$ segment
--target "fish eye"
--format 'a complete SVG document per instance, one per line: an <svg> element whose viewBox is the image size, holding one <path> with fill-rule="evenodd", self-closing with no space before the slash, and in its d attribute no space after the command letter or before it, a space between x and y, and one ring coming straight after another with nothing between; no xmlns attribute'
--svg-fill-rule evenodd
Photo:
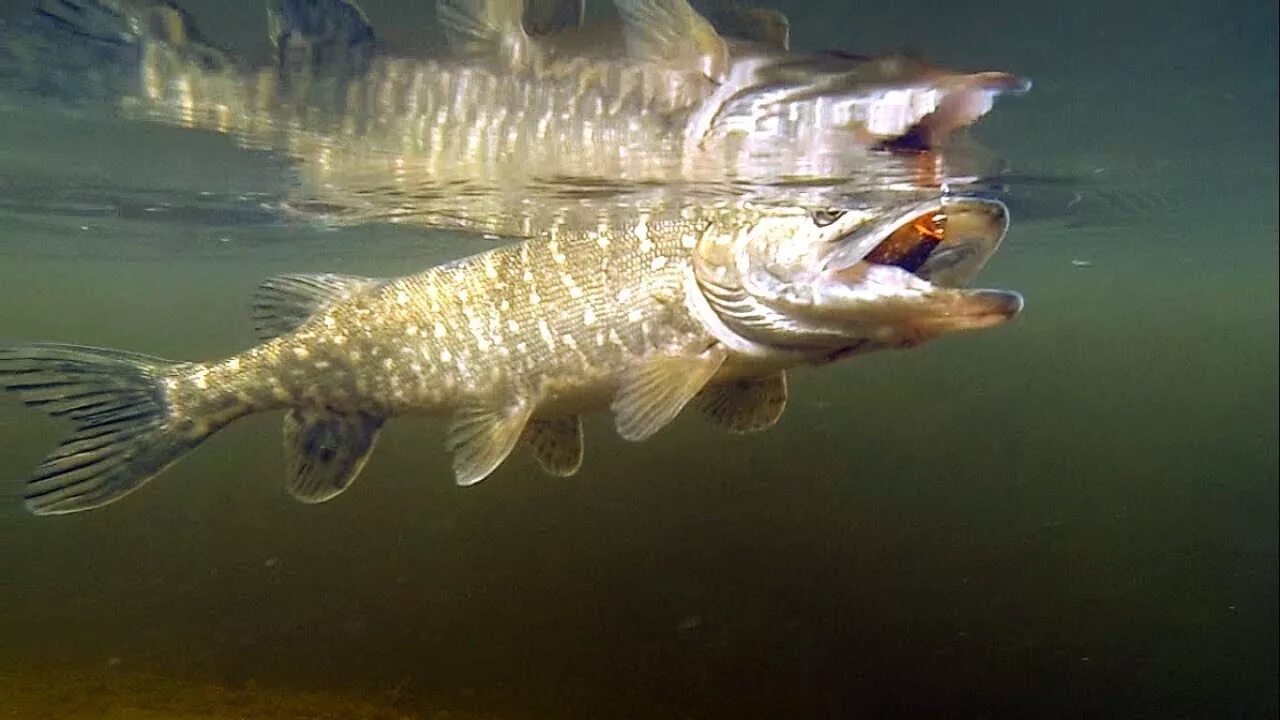
<svg viewBox="0 0 1280 720"><path fill-rule="evenodd" d="M812 214L813 222L819 227L824 227L833 223L846 213L845 211L834 209L815 210Z"/></svg>

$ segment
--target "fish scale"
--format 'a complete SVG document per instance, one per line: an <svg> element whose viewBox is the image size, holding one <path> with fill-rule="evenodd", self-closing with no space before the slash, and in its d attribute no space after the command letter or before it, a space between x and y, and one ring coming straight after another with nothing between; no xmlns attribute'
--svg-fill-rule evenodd
<svg viewBox="0 0 1280 720"><path fill-rule="evenodd" d="M626 368L649 352L709 345L713 338L689 314L682 301L681 276L688 271L691 246L705 224L676 220L640 224L618 233L569 232L509 246L376 286L314 317L291 332L243 355L207 368L176 387L172 401L181 414L203 415L205 403L225 404L224 395L249 399L245 411L297 405L320 407L337 412L446 412L464 401L543 403L554 396L578 393L606 395ZM330 387L352 388L334 397ZM323 387L313 381L319 372L326 378Z"/></svg>
<svg viewBox="0 0 1280 720"><path fill-rule="evenodd" d="M706 93L707 80L690 73L660 72L639 64L615 64L600 72L574 74L563 79L545 74L519 74L445 61L374 57L361 82L297 72L283 81L276 69L247 70L234 66L215 72L188 58L185 49L151 44L143 55L140 95L125 102L129 110L146 117L254 140L280 133L291 154L314 158L328 151L327 174L339 174L344 164L364 166L370 153L411 153L418 171L440 177L495 177L513 161L547 174L582 174L584 157L610 167L609 149L645 147L663 157L678 151L683 141L680 131L682 119ZM442 129L439 137L419 131L425 125ZM347 137L361 139L348 158Z"/></svg>

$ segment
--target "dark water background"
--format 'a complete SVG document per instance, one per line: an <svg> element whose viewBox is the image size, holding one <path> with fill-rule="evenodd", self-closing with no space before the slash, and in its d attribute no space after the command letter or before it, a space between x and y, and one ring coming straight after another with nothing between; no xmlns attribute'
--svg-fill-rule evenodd
<svg viewBox="0 0 1280 720"><path fill-rule="evenodd" d="M38 677L54 696L76 673L146 673L268 694L322 687L393 700L406 714L440 706L505 718L1184 717L1277 717L1277 614L1277 11L1274 2L820 2L789 7L795 45L873 51L913 47L946 64L1017 71L1037 80L1031 95L1001 102L976 133L1016 170L1014 229L980 284L1022 290L1029 306L1013 326L795 375L792 408L775 431L748 439L726 437L686 417L645 445L624 444L602 416L589 422L584 472L569 480L543 478L524 454L474 489L453 487L439 422L395 420L357 485L332 504L302 507L283 494L277 415L254 417L226 429L146 489L101 512L37 519L20 509L20 484L63 429L7 399L0 406L0 675ZM222 357L252 342L246 299L263 276L291 270L402 274L475 249L477 242L379 226L334 231L274 221L258 204L282 195L288 174L278 161L211 136L5 106L0 118L0 339L90 343L180 358ZM245 49L264 45L258 3L187 3L208 34ZM411 45L423 3L368 0L364 7L395 44ZM38 710L0 700L9 717L40 717Z"/></svg>

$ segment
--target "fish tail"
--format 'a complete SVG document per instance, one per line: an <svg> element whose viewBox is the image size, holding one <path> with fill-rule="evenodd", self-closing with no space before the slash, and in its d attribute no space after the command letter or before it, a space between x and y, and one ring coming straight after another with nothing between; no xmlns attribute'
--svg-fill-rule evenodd
<svg viewBox="0 0 1280 720"><path fill-rule="evenodd" d="M23 402L56 417L67 417L75 423L75 431L43 460L25 486L26 507L35 514L66 514L103 506L135 490L178 459L224 424L183 417L169 400L170 380L181 377L192 365L129 352L65 344L36 344L0 349L0 386L16 394Z"/></svg>
<svg viewBox="0 0 1280 720"><path fill-rule="evenodd" d="M147 76L145 69L198 68L203 75L234 67L233 56L205 40L187 13L166 0L36 0L31 12L0 28L0 77L5 87L71 101L77 105L87 102L113 102L143 90Z"/></svg>
<svg viewBox="0 0 1280 720"><path fill-rule="evenodd" d="M209 44L196 28L189 14L168 0L129 0L124 2L103 0L36 0L35 11L37 16L71 34L103 43L161 42L176 47Z"/></svg>
<svg viewBox="0 0 1280 720"><path fill-rule="evenodd" d="M37 0L33 8L34 16L48 28L60 30L65 34L98 43L116 45L136 42L140 39L129 25L128 18L120 8L110 6L96 0Z"/></svg>
<svg viewBox="0 0 1280 720"><path fill-rule="evenodd" d="M198 29L188 13L167 0L130 0L126 2L101 0L38 0L34 14L47 30L53 30L70 39L72 45L87 45L128 49L121 58L129 58L131 64L141 64L143 47L164 48L174 60L194 64L206 72L214 72L234 64L229 53L209 42Z"/></svg>
<svg viewBox="0 0 1280 720"><path fill-rule="evenodd" d="M40 1L28 15L16 17L0 27L0 76L5 90L26 91L83 104L86 100L111 101L134 86L139 55L137 40L125 24L114 20L116 16L94 3Z"/></svg>

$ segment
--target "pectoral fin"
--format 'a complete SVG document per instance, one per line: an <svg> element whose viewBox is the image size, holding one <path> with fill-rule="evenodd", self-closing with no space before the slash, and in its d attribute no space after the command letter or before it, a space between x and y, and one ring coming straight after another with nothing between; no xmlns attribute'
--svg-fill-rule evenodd
<svg viewBox="0 0 1280 720"><path fill-rule="evenodd" d="M713 81L720 82L728 71L729 57L727 44L706 19L690 6L687 0L614 0L623 24L624 36L628 55L639 60L660 62L684 69L700 71Z"/></svg>
<svg viewBox="0 0 1280 720"><path fill-rule="evenodd" d="M463 486L475 484L489 475L506 459L519 439L531 415L531 408L525 403L519 403L506 407L493 407L478 405L467 405L457 410L449 430L446 445L453 454L453 466L456 482Z"/></svg>
<svg viewBox="0 0 1280 720"><path fill-rule="evenodd" d="M524 68L532 64L533 44L523 28L524 0L439 0L437 4L437 17L449 45L453 52L463 57L488 59L510 68Z"/></svg>
<svg viewBox="0 0 1280 720"><path fill-rule="evenodd" d="M584 451L581 418L576 416L551 419L535 419L530 421L525 431L525 440L529 444L540 467L549 474L559 477L568 477L577 473L582 463Z"/></svg>
<svg viewBox="0 0 1280 720"><path fill-rule="evenodd" d="M325 502L346 490L366 464L385 418L365 414L341 415L324 412L295 410L288 412L284 421L284 444L288 466L288 492L302 502L311 504Z"/></svg>
<svg viewBox="0 0 1280 720"><path fill-rule="evenodd" d="M728 355L718 344L698 355L690 356L667 355L649 359L628 374L612 404L617 431L624 439L635 441L647 439L675 418L684 407L711 379Z"/></svg>
<svg viewBox="0 0 1280 720"><path fill-rule="evenodd" d="M739 380L707 386L697 397L694 403L707 419L733 433L748 433L766 430L776 424L785 410L788 395L786 375L781 371L765 377Z"/></svg>

